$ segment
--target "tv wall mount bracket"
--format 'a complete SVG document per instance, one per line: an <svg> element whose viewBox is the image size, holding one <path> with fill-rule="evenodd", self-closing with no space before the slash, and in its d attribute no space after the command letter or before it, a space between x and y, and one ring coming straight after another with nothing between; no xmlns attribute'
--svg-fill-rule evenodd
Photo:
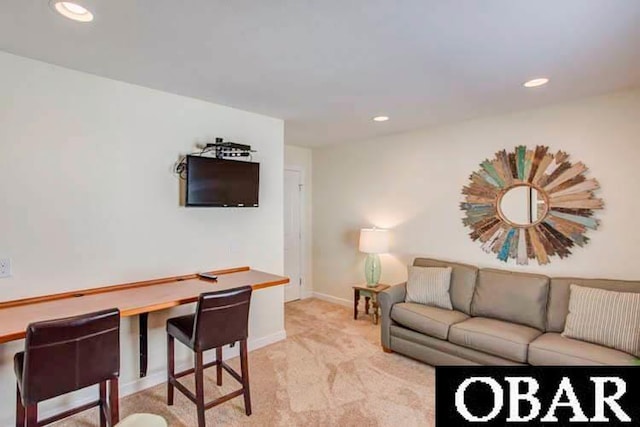
<svg viewBox="0 0 640 427"><path fill-rule="evenodd" d="M257 151L252 149L250 145L242 144L229 141L224 142L223 138L217 137L214 143L206 143L202 149L198 152L193 153L190 155L213 157L220 159L241 158L249 158L251 161L252 153ZM176 163L174 172L179 175L182 179L185 179L186 167L186 156L182 156L178 162Z"/></svg>

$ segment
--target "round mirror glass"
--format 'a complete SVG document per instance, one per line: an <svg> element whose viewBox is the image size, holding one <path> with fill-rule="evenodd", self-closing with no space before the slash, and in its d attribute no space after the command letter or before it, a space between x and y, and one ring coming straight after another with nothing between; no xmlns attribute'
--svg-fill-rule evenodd
<svg viewBox="0 0 640 427"><path fill-rule="evenodd" d="M524 226L534 224L542 220L547 212L547 207L544 198L537 189L527 185L523 185L510 188L504 193L499 202L499 206L500 212L503 218L515 225Z"/></svg>

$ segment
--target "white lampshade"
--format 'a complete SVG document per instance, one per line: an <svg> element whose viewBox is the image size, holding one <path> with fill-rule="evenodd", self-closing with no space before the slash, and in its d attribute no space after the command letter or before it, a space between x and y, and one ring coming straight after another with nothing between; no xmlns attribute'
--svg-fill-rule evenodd
<svg viewBox="0 0 640 427"><path fill-rule="evenodd" d="M361 229L360 233L359 248L361 252L372 254L379 254L388 252L389 248L389 230L373 228L374 229Z"/></svg>

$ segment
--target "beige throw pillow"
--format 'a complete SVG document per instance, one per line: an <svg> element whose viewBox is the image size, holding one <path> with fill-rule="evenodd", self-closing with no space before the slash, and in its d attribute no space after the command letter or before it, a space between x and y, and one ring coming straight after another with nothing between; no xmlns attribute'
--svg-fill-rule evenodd
<svg viewBox="0 0 640 427"><path fill-rule="evenodd" d="M598 344L619 350L640 357L640 294L634 293L610 291L601 289L585 287L572 284L570 288L569 312L562 336Z"/></svg>
<svg viewBox="0 0 640 427"><path fill-rule="evenodd" d="M406 287L406 293L405 302L413 302L445 309L453 310L450 294L450 283L452 267L425 267L409 266L408 271L408 279Z"/></svg>

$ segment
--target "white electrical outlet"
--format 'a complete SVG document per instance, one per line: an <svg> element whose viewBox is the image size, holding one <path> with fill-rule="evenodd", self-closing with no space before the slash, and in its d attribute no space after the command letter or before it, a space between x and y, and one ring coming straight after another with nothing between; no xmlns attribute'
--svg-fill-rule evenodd
<svg viewBox="0 0 640 427"><path fill-rule="evenodd" d="M8 258L3 258L1 259L0 260L0 278L6 278L11 277L11 260Z"/></svg>

